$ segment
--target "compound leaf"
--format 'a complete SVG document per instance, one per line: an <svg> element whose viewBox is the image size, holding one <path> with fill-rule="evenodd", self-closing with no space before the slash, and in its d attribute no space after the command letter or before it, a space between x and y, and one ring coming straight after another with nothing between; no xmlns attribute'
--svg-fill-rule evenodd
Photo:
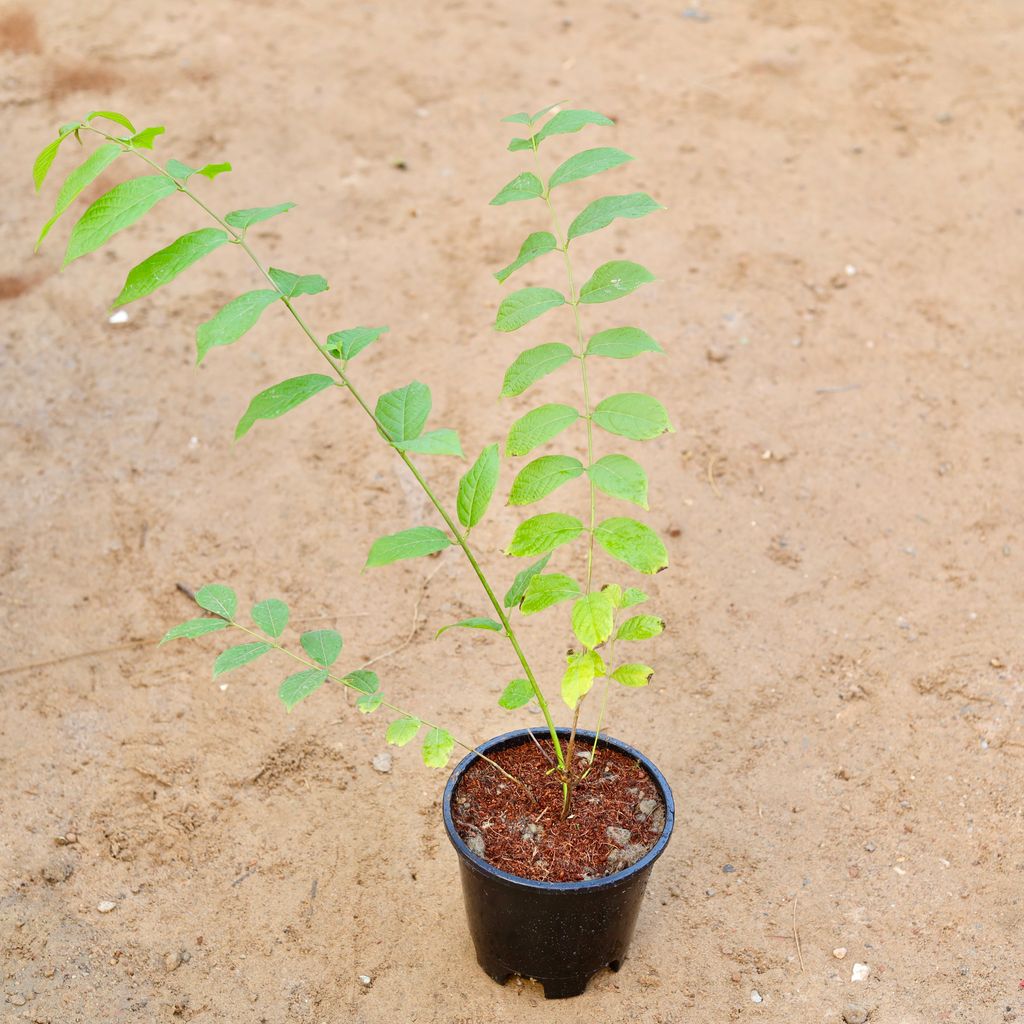
<svg viewBox="0 0 1024 1024"><path fill-rule="evenodd" d="M508 146L509 151L517 151L531 149L541 144L546 138L556 135L574 133L589 125L611 126L615 123L606 116L596 112L587 110L568 109L557 113L530 139L513 139Z"/></svg>
<svg viewBox="0 0 1024 1024"><path fill-rule="evenodd" d="M37 250L48 233L57 220L84 189L96 179L117 157L123 150L117 143L104 143L90 154L83 164L70 172L59 190L55 205L54 211L49 220L45 223L35 244Z"/></svg>

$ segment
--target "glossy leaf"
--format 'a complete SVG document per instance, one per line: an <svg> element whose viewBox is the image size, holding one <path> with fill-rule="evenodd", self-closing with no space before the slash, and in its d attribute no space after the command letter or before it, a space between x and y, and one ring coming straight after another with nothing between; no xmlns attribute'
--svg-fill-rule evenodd
<svg viewBox="0 0 1024 1024"><path fill-rule="evenodd" d="M614 607L610 596L601 590L584 595L575 602L572 613L572 628L579 642L589 648L593 648L607 641L611 636L614 626Z"/></svg>
<svg viewBox="0 0 1024 1024"><path fill-rule="evenodd" d="M610 454L598 459L590 468L589 475L595 487L604 494L634 503L644 509L648 508L647 496L648 482L647 475L641 466L630 457L619 454Z"/></svg>
<svg viewBox="0 0 1024 1024"><path fill-rule="evenodd" d="M630 618L621 624L616 634L616 639L626 641L640 641L658 636L664 631L665 625L664 621L656 616L648 615L638 615Z"/></svg>
<svg viewBox="0 0 1024 1024"><path fill-rule="evenodd" d="M34 247L37 249L57 220L85 188L95 180L117 157L123 150L117 143L105 143L92 152L82 165L70 172L58 193L53 214L44 225Z"/></svg>
<svg viewBox="0 0 1024 1024"><path fill-rule="evenodd" d="M232 300L219 310L215 316L198 327L196 332L197 364L201 363L211 348L233 344L257 323L263 311L280 298L280 294L276 290L262 289L246 293Z"/></svg>
<svg viewBox="0 0 1024 1024"><path fill-rule="evenodd" d="M556 135L574 133L588 125L611 126L615 123L606 116L596 112L587 110L568 109L557 113L530 139L513 139L507 148L511 151L528 150L540 145L546 138Z"/></svg>
<svg viewBox="0 0 1024 1024"><path fill-rule="evenodd" d="M226 619L233 619L237 606L237 598L235 592L228 586L217 584L210 584L202 587L195 593L195 600L202 608Z"/></svg>
<svg viewBox="0 0 1024 1024"><path fill-rule="evenodd" d="M133 224L159 201L176 191L175 183L163 175L149 175L128 180L116 186L92 203L72 229L64 260L65 266L74 260L99 248L117 233Z"/></svg>
<svg viewBox="0 0 1024 1024"><path fill-rule="evenodd" d="M283 681L278 692L279 699L283 702L289 712L301 701L317 690L327 679L329 673L325 670L309 669L292 674Z"/></svg>
<svg viewBox="0 0 1024 1024"><path fill-rule="evenodd" d="M372 545L365 567L370 568L385 565L401 560L433 554L451 546L451 541L443 531L434 527L420 526L401 531L395 534L378 538Z"/></svg>
<svg viewBox="0 0 1024 1024"><path fill-rule="evenodd" d="M583 527L581 521L576 517L559 513L547 513L532 517L519 524L515 531L507 553L519 557L541 555L575 539L582 533Z"/></svg>
<svg viewBox="0 0 1024 1024"><path fill-rule="evenodd" d="M534 696L534 689L527 679L514 679L506 686L498 702L501 707L510 710L514 710L527 705Z"/></svg>
<svg viewBox="0 0 1024 1024"><path fill-rule="evenodd" d="M603 356L618 359L630 358L645 352L661 353L663 351L660 345L644 331L634 327L620 327L599 332L590 338L586 351L587 356Z"/></svg>
<svg viewBox="0 0 1024 1024"><path fill-rule="evenodd" d="M429 387L417 381L413 381L409 385L381 395L376 403L375 416L391 442L408 441L418 437L422 431L430 412L432 402Z"/></svg>
<svg viewBox="0 0 1024 1024"><path fill-rule="evenodd" d="M608 302L628 295L644 284L655 280L654 275L640 265L631 261L619 260L606 263L599 267L580 290L579 302L592 304Z"/></svg>
<svg viewBox="0 0 1024 1024"><path fill-rule="evenodd" d="M611 673L611 677L622 685L633 688L647 686L654 674L654 670L649 666L642 664L633 663L621 665Z"/></svg>
<svg viewBox="0 0 1024 1024"><path fill-rule="evenodd" d="M593 412L593 422L610 433L635 440L652 439L666 432L673 432L666 409L661 402L651 396L641 393L621 393L609 397L598 403Z"/></svg>
<svg viewBox="0 0 1024 1024"><path fill-rule="evenodd" d="M455 745L455 741L451 734L446 730L434 727L428 730L423 740L422 751L423 762L427 767L438 768L444 768L447 764Z"/></svg>
<svg viewBox="0 0 1024 1024"><path fill-rule="evenodd" d="M272 649L271 644L261 641L256 641L231 647L222 652L216 659L213 668L213 678L217 679L221 675L249 663Z"/></svg>
<svg viewBox="0 0 1024 1024"><path fill-rule="evenodd" d="M199 617L189 620L174 627L166 633L160 642L162 644L175 639L184 638L195 638L227 628L231 625L222 618Z"/></svg>
<svg viewBox="0 0 1024 1024"><path fill-rule="evenodd" d="M146 128L135 134L128 140L130 145L137 149L153 149L155 139L160 135L165 133L165 127L161 126L154 126Z"/></svg>
<svg viewBox="0 0 1024 1024"><path fill-rule="evenodd" d="M530 566L517 574L511 586L504 596L503 604L507 608L512 608L520 604L533 578L543 571L550 559L551 555L547 554Z"/></svg>
<svg viewBox="0 0 1024 1024"><path fill-rule="evenodd" d="M257 420L275 419L283 415L334 383L332 378L319 374L309 374L284 381L262 392L253 398L236 428L235 435L236 440L245 435Z"/></svg>
<svg viewBox="0 0 1024 1024"><path fill-rule="evenodd" d="M422 724L418 719L406 716L389 723L385 738L388 744L402 747L412 741L417 735Z"/></svg>
<svg viewBox="0 0 1024 1024"><path fill-rule="evenodd" d="M292 298L304 295L313 295L328 290L329 284L323 276L314 274L300 275L274 268L270 268L268 273L274 284L285 298Z"/></svg>
<svg viewBox="0 0 1024 1024"><path fill-rule="evenodd" d="M566 670L561 681L561 695L564 702L571 710L575 710L578 703L591 689L596 677L604 674L604 663L596 652L589 650L583 652L570 654Z"/></svg>
<svg viewBox="0 0 1024 1024"><path fill-rule="evenodd" d="M514 456L524 455L553 438L579 418L578 410L566 405L554 403L543 405L533 410L515 422L510 429L506 444L506 454Z"/></svg>
<svg viewBox="0 0 1024 1024"><path fill-rule="evenodd" d="M463 457L463 452L457 432L446 427L428 432L410 440L394 442L394 446L402 451L425 454L456 456Z"/></svg>
<svg viewBox="0 0 1024 1024"><path fill-rule="evenodd" d="M277 599L268 599L255 605L252 610L252 618L256 625L268 635L276 639L281 636L287 624L289 617L289 610L286 603Z"/></svg>
<svg viewBox="0 0 1024 1024"><path fill-rule="evenodd" d="M567 600L577 597L581 591L579 583L570 576L560 573L554 573L535 576L530 580L524 594L520 607L524 615L534 614Z"/></svg>
<svg viewBox="0 0 1024 1024"><path fill-rule="evenodd" d="M644 574L654 574L668 567L668 555L664 544L651 528L633 519L622 517L606 519L595 529L595 538L608 554Z"/></svg>
<svg viewBox="0 0 1024 1024"><path fill-rule="evenodd" d="M484 448L474 464L460 480L457 499L457 512L460 523L467 528L475 527L484 517L497 484L499 472L500 459L498 445L493 444Z"/></svg>
<svg viewBox="0 0 1024 1024"><path fill-rule="evenodd" d="M446 625L440 628L435 635L435 639L439 637L448 630L454 628L462 628L479 629L497 632L501 632L504 628L501 623L493 619L485 617L475 617Z"/></svg>
<svg viewBox="0 0 1024 1024"><path fill-rule="evenodd" d="M632 160L631 156L618 149L610 147L601 147L584 151L571 157L557 168L549 179L549 189L603 172Z"/></svg>
<svg viewBox="0 0 1024 1024"><path fill-rule="evenodd" d="M565 300L562 294L554 289L541 287L532 287L519 290L508 295L500 304L494 328L501 332L511 332L517 330L549 310L565 304Z"/></svg>
<svg viewBox="0 0 1024 1024"><path fill-rule="evenodd" d="M653 212L664 208L645 193L631 193L633 194L603 197L592 202L571 222L566 238L570 240L604 228L613 222L616 218L637 219Z"/></svg>
<svg viewBox="0 0 1024 1024"><path fill-rule="evenodd" d="M501 396L516 396L524 392L535 383L572 359L574 353L570 347L562 343L547 343L526 350L519 355L505 373L501 392Z"/></svg>
<svg viewBox="0 0 1024 1024"><path fill-rule="evenodd" d="M510 505L519 506L531 504L544 498L563 484L582 475L585 470L580 460L573 457L560 455L549 455L533 460L519 472L512 485L509 500Z"/></svg>
<svg viewBox="0 0 1024 1024"><path fill-rule="evenodd" d="M520 174L501 189L497 195L490 201L490 205L503 205L511 202L539 198L543 195L543 185L538 177L529 171Z"/></svg>
<svg viewBox="0 0 1024 1024"><path fill-rule="evenodd" d="M334 629L322 629L303 633L300 638L301 645L308 655L319 664L325 667L331 666L337 659L342 651L343 643L342 636Z"/></svg>
<svg viewBox="0 0 1024 1024"><path fill-rule="evenodd" d="M375 342L382 334L389 331L389 327L368 327L362 326L333 333L328 335L327 342L328 349L332 355L345 361L352 359L371 344Z"/></svg>
<svg viewBox="0 0 1024 1024"><path fill-rule="evenodd" d="M517 259L493 275L501 284L514 272L540 256L552 251L557 247L556 238L549 232L543 231L530 234L522 244Z"/></svg>
<svg viewBox="0 0 1024 1024"><path fill-rule="evenodd" d="M629 587L624 590L621 599L621 607L625 609L644 603L649 600L648 595L637 588Z"/></svg>
<svg viewBox="0 0 1024 1024"><path fill-rule="evenodd" d="M131 270L120 293L111 306L122 306L146 296L171 281L193 264L228 241L228 235L218 228L204 228L183 235L168 246L150 256Z"/></svg>
<svg viewBox="0 0 1024 1024"><path fill-rule="evenodd" d="M244 231L254 224L262 222L294 208L296 204L289 202L284 202L273 206L250 208L229 212L224 219L227 224L239 230Z"/></svg>

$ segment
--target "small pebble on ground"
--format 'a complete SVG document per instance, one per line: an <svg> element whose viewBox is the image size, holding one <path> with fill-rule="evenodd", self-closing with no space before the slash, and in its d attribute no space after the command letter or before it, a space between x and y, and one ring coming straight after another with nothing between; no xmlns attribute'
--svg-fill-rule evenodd
<svg viewBox="0 0 1024 1024"><path fill-rule="evenodd" d="M847 1004L843 1013L843 1021L847 1024L866 1024L868 1017L867 1011L864 1007L854 1004Z"/></svg>
<svg viewBox="0 0 1024 1024"><path fill-rule="evenodd" d="M374 756L372 760L372 768L379 773L384 774L390 773L392 769L392 755L385 751Z"/></svg>
<svg viewBox="0 0 1024 1024"><path fill-rule="evenodd" d="M98 902L96 909L100 913L108 913L116 909L117 904L113 901L107 900Z"/></svg>

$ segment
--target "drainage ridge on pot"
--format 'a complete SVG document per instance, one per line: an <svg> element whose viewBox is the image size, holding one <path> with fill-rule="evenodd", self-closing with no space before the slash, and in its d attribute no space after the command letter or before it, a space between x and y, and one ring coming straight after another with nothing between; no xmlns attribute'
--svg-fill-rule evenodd
<svg viewBox="0 0 1024 1024"><path fill-rule="evenodd" d="M468 924L481 968L500 984L515 974L540 981L548 998L563 998L582 994L591 976L605 966L618 971L630 943L651 868L669 842L674 824L674 804L670 786L655 765L639 751L613 738L602 736L599 743L637 760L655 782L665 806L665 827L653 847L632 866L603 877L575 882L545 882L528 879L497 869L472 851L456 830L451 810L455 791L466 769L478 758L472 752L456 766L443 793L443 813L446 832L458 855ZM498 736L478 748L486 755L529 738L532 730L523 729ZM579 730L576 738L592 743L595 733ZM558 729L560 736L568 738L569 729Z"/></svg>

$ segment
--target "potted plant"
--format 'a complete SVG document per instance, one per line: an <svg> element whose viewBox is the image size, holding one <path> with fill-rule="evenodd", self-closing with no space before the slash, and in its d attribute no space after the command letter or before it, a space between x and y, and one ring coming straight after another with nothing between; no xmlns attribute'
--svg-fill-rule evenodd
<svg viewBox="0 0 1024 1024"><path fill-rule="evenodd" d="M420 737L426 766L445 768L456 746L468 752L449 778L442 803L445 828L459 858L470 929L481 966L500 982L517 973L541 980L548 998L577 995L603 965L617 969L626 953L649 872L669 841L675 815L670 787L644 755L604 733L610 690L647 686L654 670L625 652L664 631L662 619L636 610L648 597L633 585L604 578L611 565L596 565L601 552L643 575L662 571L669 562L664 544L649 526L627 515L598 516L599 495L647 509L647 476L631 455L601 449L608 438L643 442L673 429L661 401L637 392L594 395L594 365L662 351L653 338L633 325L586 333L587 307L620 299L654 278L643 266L624 259L603 263L580 285L573 258L580 239L621 218L639 218L661 207L645 193L606 196L584 206L564 231L553 192L631 160L612 146L585 149L544 172L540 155L548 140L613 123L594 111L553 108L504 118L522 131L508 146L532 162L497 193L492 205L530 201L551 223L527 236L514 260L494 275L501 284L528 263L550 254L564 264L564 288L523 287L501 300L494 327L512 333L557 307L567 307L568 339L537 344L519 353L504 375L500 394L514 398L558 370L580 374L583 405L542 404L515 419L503 447L506 458L526 460L513 478L508 503L524 507L541 501L573 480L582 481L582 515L547 510L523 519L509 540L506 555L529 560L500 597L470 539L498 489L502 450L496 443L485 445L459 481L453 508L427 480L426 465L432 456L464 457L460 439L451 428L426 429L432 403L429 388L417 380L370 400L358 389L351 364L388 329L358 325L319 337L298 307L329 286L323 276L265 267L249 240L258 225L293 208L291 202L216 215L194 183L228 172L227 162L192 168L177 160L157 161L152 148L163 127L137 129L122 113L101 110L62 127L36 159L32 173L38 190L67 138L99 142L64 181L36 247L80 194L120 157L142 161L148 172L120 183L89 205L70 231L64 265L98 249L162 200L177 193L190 200L210 223L181 236L129 271L115 308L146 296L222 245L235 245L256 266L267 286L235 297L196 329L197 361L243 337L269 306L281 303L328 371L305 373L271 386L252 399L234 431L236 439L332 387L355 403L422 489L438 518L378 538L365 561L369 569L458 547L483 593L481 614L437 629L438 638L451 628L492 631L511 645L522 671L500 693L498 704L512 711L534 703L544 719L544 730L522 728L475 746L386 695L376 674L363 665L337 669L344 641L335 629L302 632L297 650L282 643L290 611L281 599L260 600L244 618L234 591L221 583L204 586L193 597L204 613L169 630L164 641L230 631L244 642L227 647L214 661L215 677L276 651L300 664L280 685L279 695L288 712L330 680L351 694L360 713L391 712L385 740L401 747ZM571 718L560 727L520 639L519 620L558 606L568 606L573 639L559 689ZM585 460L569 454L535 453L573 427L583 432ZM578 576L550 564L581 540L583 570ZM597 701L595 728L580 729L581 712Z"/></svg>

